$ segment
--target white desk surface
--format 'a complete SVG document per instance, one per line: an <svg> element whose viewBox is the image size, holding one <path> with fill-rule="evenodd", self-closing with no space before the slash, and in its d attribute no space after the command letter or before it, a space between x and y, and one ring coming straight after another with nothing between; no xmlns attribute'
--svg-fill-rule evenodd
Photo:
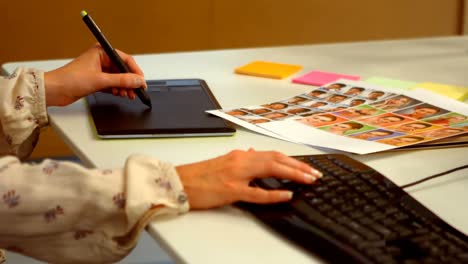
<svg viewBox="0 0 468 264"><path fill-rule="evenodd" d="M351 43L195 52L134 56L145 73L147 79L194 78L205 79L223 108L260 104L300 93L312 87L291 83L291 78L301 75L311 70L320 70L359 75L364 79L373 76L378 76L418 82L429 81L464 86L468 86L468 37L447 37L424 39ZM157 220L149 226L149 231L177 261L189 263L308 263L320 261L272 233L246 213L236 208L229 206L216 210L192 212L175 218ZM277 150L292 155L324 153L326 151L274 139L239 128L237 134L232 137L206 138L103 140L97 139L84 102L83 99L65 108L49 108L52 126L79 157L88 165L101 168L120 167L130 153L146 153L176 164L180 164L202 160L224 154L233 149ZM429 175L468 163L468 147L448 149L380 153L362 156L351 155L381 172L397 184L401 185ZM466 234L468 233L468 211L465 204L468 198L468 172L465 170L410 188L409 193L448 222ZM303 70L287 79L275 80L233 74L233 69L254 60L264 60L303 65ZM5 72L12 72L17 66L26 66L50 70L65 64L68 60L51 60L47 61L16 62L3 65Z"/></svg>

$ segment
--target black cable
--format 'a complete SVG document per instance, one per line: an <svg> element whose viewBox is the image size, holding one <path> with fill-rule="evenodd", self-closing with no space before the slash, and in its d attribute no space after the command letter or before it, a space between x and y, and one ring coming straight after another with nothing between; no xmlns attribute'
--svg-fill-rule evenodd
<svg viewBox="0 0 468 264"><path fill-rule="evenodd" d="M422 179L400 186L400 188L404 189L405 188L416 185L418 184L444 175L447 174L463 169L468 168L468 164L466 165L465 165L448 170L444 172L439 173L431 176L426 177Z"/></svg>

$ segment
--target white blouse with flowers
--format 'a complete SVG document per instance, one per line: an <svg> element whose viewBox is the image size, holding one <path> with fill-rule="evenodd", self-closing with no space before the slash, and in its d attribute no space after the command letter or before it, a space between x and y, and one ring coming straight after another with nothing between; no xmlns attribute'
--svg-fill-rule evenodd
<svg viewBox="0 0 468 264"><path fill-rule="evenodd" d="M8 77L0 77L0 248L18 252L44 261L56 263L108 263L117 261L127 255L134 246L141 231L156 215L169 213L176 214L186 212L189 208L187 197L174 167L151 157L139 155L130 156L122 168L112 169L88 169L74 163L46 160L39 164L29 164L19 162L31 153L38 139L41 128L45 127L48 123L45 101L44 72L33 69L21 68ZM0 250L0 264L3 257Z"/></svg>

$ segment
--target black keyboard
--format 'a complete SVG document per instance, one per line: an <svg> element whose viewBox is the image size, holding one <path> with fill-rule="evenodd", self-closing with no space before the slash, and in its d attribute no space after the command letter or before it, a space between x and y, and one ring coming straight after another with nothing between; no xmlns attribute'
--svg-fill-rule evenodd
<svg viewBox="0 0 468 264"><path fill-rule="evenodd" d="M445 222L384 176L366 165L345 155L326 154L322 155L300 156L296 157L320 170L325 175L312 185L297 184L291 181L271 178L254 180L253 184L266 189L288 189L294 191L293 199L287 203L264 205L241 203L240 206L250 212L256 217L276 231L313 254L333 263L468 263L468 237Z"/></svg>

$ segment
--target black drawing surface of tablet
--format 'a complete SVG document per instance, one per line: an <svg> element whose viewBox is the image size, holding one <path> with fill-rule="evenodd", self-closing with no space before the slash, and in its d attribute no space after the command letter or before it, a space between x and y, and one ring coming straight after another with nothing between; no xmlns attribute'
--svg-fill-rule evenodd
<svg viewBox="0 0 468 264"><path fill-rule="evenodd" d="M137 99L133 100L105 93L96 93L86 98L99 138L132 138L155 137L177 137L200 136L221 136L232 135L236 130L231 124L219 117L205 113L205 110L220 109L220 106L204 80L197 79L177 79L173 80L159 80L147 81L148 87L147 91L152 100L152 110Z"/></svg>

